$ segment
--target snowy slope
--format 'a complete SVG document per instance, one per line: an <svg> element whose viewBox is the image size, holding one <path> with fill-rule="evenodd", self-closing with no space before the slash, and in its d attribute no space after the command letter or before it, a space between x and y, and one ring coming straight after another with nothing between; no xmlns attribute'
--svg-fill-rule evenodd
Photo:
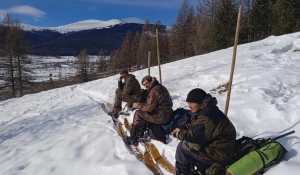
<svg viewBox="0 0 300 175"><path fill-rule="evenodd" d="M129 152L112 126L110 118L100 109L99 102L113 102L115 90L117 86L118 75L85 83L25 96L20 98L0 102L0 175L64 175L68 174L77 175L87 174L92 175L128 175L153 174L133 156ZM277 37L272 36L264 40L238 46L234 78L228 115L237 129L238 138L243 135L254 137L273 137L292 130L297 132L279 140L289 152L286 155L283 162L268 171L265 175L299 174L300 168L300 119L300 32L291 34ZM181 107L187 107L185 100L187 93L192 89L197 87L209 91L228 82L233 48L230 48L207 54L193 57L167 64L162 65L162 75L163 83L169 90L174 103L174 109ZM176 147L179 141L171 138L170 143L166 145L153 141L164 157L174 164ZM219 102L218 106L223 110L225 106L226 94L220 94L212 92ZM133 72L139 80L147 74L147 70ZM154 66L151 70L151 75L158 76L158 68ZM128 120L133 120L131 115Z"/></svg>
<svg viewBox="0 0 300 175"><path fill-rule="evenodd" d="M65 25L56 27L42 27L34 26L26 24L21 24L24 30L28 31L33 30L43 30L47 29L57 31L61 33L65 33L75 31L85 30L92 29L96 29L108 27L121 23L121 21L116 19L113 19L105 21L100 20L96 20L90 19L92 20L88 20L80 21Z"/></svg>

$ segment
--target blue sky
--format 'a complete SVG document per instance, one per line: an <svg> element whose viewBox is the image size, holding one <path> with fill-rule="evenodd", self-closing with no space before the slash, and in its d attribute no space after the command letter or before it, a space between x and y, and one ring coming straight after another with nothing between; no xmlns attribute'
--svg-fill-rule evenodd
<svg viewBox="0 0 300 175"><path fill-rule="evenodd" d="M103 20L118 19L122 21L129 18L133 21L140 22L144 22L147 17L150 21L150 23L155 23L158 19L165 25L170 25L175 22L178 10L181 4L181 0L0 0L0 19L2 20L3 16L8 13L13 17L19 19L23 23L44 27L55 27L79 21L91 19ZM197 4L198 0L190 0L190 3Z"/></svg>

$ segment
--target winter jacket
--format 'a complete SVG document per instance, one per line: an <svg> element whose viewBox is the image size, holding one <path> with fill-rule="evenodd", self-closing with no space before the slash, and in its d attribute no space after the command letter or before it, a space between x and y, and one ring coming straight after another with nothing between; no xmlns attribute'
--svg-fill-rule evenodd
<svg viewBox="0 0 300 175"><path fill-rule="evenodd" d="M164 123L168 123L171 117L173 111L172 108L173 105L172 100L169 93L167 89L157 81L155 77L153 77L151 83L146 103L143 103L139 104L138 109L146 112L154 117L164 118L163 119Z"/></svg>
<svg viewBox="0 0 300 175"><path fill-rule="evenodd" d="M209 94L207 94L203 102L202 107L200 110L192 114L194 115L190 124L187 129L180 130L178 134L178 138L183 141L183 148L189 151L200 152L198 151L204 152L212 159L217 162L225 165L230 164L234 156L236 133L235 127L233 125L226 115L216 106L217 100Z"/></svg>
<svg viewBox="0 0 300 175"><path fill-rule="evenodd" d="M135 75L129 74L128 74L126 78L125 77L124 82L120 81L118 81L118 88L122 90L122 94L125 95L133 95L137 98L141 97L141 87L138 81L135 77Z"/></svg>

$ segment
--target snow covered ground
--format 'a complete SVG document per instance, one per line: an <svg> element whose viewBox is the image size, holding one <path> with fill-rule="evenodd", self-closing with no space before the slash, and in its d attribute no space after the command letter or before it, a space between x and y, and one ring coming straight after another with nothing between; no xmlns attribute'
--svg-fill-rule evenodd
<svg viewBox="0 0 300 175"><path fill-rule="evenodd" d="M113 103L114 95L117 84L118 75L90 82L42 92L0 102L0 175L7 175L92 175L128 175L153 174L130 153L113 127L111 119L101 109L99 103L106 102ZM238 138L243 135L253 137L273 137L295 129L296 133L279 140L288 151L283 162L269 170L265 175L299 174L300 168L300 116L300 32L276 37L272 36L260 41L238 46L234 78L228 115L237 129ZM173 109L180 107L187 107L185 100L187 93L194 88L202 88L217 97L220 109L224 111L226 99L226 93L220 94L210 90L228 82L233 48L230 48L207 54L193 57L167 64L161 66L163 83L170 92L174 103ZM156 141L152 141L158 148L161 154L174 164L176 147L179 141L171 137L169 144L165 145ZM147 74L147 70L133 72L139 80ZM151 75L158 77L158 68L154 66L151 70ZM128 120L133 120L131 115ZM163 173L169 173L162 169Z"/></svg>
<svg viewBox="0 0 300 175"><path fill-rule="evenodd" d="M52 79L53 80L58 80L64 78L68 78L76 76L77 70L75 62L78 58L74 56L61 56L57 57L51 56L41 56L29 55L27 60L30 60L30 63L24 65L24 68L27 70L25 72L32 76L35 79L32 81L36 82L49 81L50 79L50 74ZM0 68L0 76L9 77L9 72L4 68ZM99 56L95 55L90 55L89 57L89 61L94 62L96 62L99 58ZM5 84L5 81L0 80L0 87Z"/></svg>

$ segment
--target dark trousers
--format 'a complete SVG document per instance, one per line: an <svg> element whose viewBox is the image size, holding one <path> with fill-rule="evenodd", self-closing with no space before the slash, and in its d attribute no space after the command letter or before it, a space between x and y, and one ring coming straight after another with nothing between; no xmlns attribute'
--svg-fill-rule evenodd
<svg viewBox="0 0 300 175"><path fill-rule="evenodd" d="M209 166L211 165L216 162L214 161L206 155L206 153L200 151L198 152L188 151L183 148L182 145L183 142L181 141L178 145L176 151L176 153L175 158L178 163L186 165L189 164L201 164Z"/></svg>

